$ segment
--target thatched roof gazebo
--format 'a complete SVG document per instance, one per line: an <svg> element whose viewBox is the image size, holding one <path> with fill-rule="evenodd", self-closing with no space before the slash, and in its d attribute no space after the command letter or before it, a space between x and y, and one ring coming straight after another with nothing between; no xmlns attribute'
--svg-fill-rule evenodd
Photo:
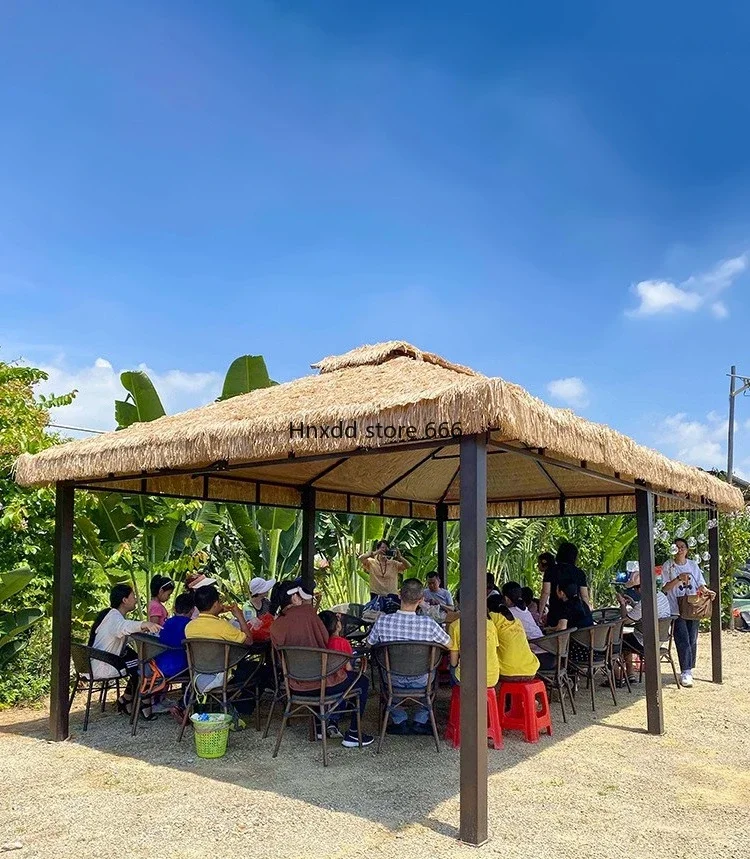
<svg viewBox="0 0 750 859"><path fill-rule="evenodd" d="M445 522L457 518L461 524L462 667L461 834L464 840L479 844L486 838L485 585L486 517L527 517L635 512L638 520L641 571L654 567L652 526L654 510L697 508L731 511L744 506L740 491L696 468L677 463L615 431L544 403L515 384L483 375L403 342L394 341L360 348L313 364L319 373L94 438L69 443L17 460L16 479L23 485L57 484L56 564L53 651L52 735L59 740L68 736L67 700L69 677L73 507L74 489L295 507L303 509L303 575L311 581L313 573L315 511L324 510L430 519L438 522L438 562L445 568ZM648 731L663 732L654 578L644 575L642 588L645 648ZM721 682L720 608L717 600L712 625L713 680ZM719 588L718 529L709 529L711 588Z"/></svg>

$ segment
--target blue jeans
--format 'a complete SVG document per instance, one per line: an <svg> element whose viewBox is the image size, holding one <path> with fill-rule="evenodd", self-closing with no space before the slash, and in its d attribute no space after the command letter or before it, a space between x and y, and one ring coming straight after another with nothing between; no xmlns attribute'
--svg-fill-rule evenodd
<svg viewBox="0 0 750 859"><path fill-rule="evenodd" d="M422 689L427 685L428 679L428 674L414 677L399 677L396 675L392 675L392 683L394 690L403 690ZM391 709L391 717L394 724L399 725L403 724L408 718L406 711L402 706L396 706ZM419 705L414 715L414 720L417 724L426 725L429 718L429 710L425 707Z"/></svg>
<svg viewBox="0 0 750 859"><path fill-rule="evenodd" d="M680 617L675 620L674 631L674 640L678 655L681 672L684 673L690 671L695 668L697 652L697 643L699 627L699 620L687 620Z"/></svg>

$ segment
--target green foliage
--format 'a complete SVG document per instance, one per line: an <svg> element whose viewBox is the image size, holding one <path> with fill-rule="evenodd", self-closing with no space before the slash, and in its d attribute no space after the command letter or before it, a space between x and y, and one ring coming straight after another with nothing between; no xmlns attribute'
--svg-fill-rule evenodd
<svg viewBox="0 0 750 859"><path fill-rule="evenodd" d="M0 709L22 704L26 705L34 703L48 693L51 664L51 621L43 620L32 628L25 648L9 660L2 668L2 682L0 682Z"/></svg>
<svg viewBox="0 0 750 859"><path fill-rule="evenodd" d="M121 374L121 382L128 393L127 399L115 401L115 417L119 430L135 423L155 420L165 415L165 411L160 398L153 384L147 374L141 371L128 371Z"/></svg>
<svg viewBox="0 0 750 859"><path fill-rule="evenodd" d="M739 568L743 566L750 556L750 513L747 508L743 512L732 514L720 514L718 521L719 533L719 547L721 590L722 596L722 615L725 621L728 621L731 609L730 600L730 584Z"/></svg>
<svg viewBox="0 0 750 859"><path fill-rule="evenodd" d="M227 371L220 400L225 400L258 389L269 387L278 384L270 379L265 362L262 356L245 355L234 360Z"/></svg>

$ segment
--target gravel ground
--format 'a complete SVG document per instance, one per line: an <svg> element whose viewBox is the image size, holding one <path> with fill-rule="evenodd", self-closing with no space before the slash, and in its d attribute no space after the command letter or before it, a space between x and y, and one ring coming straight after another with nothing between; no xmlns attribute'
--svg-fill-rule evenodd
<svg viewBox="0 0 750 859"><path fill-rule="evenodd" d="M197 759L189 732L181 745L176 744L176 726L167 715L142 726L136 739L130 736L124 716L96 713L86 735L81 732L82 712L72 714L72 740L61 744L46 742L45 710L14 710L0 713L0 848L13 857L103 859L135 854L154 859L206 857L373 859L476 856L476 849L457 843L459 753L443 743L439 756L428 737L388 737L381 756L334 746L329 769L323 770L319 744L308 743L304 726L288 730L278 760L271 760L273 737L263 741L253 728L231 736L227 757L213 762ZM701 635L696 687L680 691L664 671L665 737L645 735L645 703L640 692L620 694L620 707L614 708L605 690L598 690L598 711L593 716L580 695L578 716L563 725L558 705L553 703L554 737L542 737L538 745L526 744L515 732L505 735L504 751L490 750L489 798L491 839L480 852L510 859L542 856L646 859L658 855L674 857L748 857L742 840L750 809L750 635L725 635L725 683L718 687L702 680L710 676L709 638ZM439 704L444 722L448 705L445 697Z"/></svg>

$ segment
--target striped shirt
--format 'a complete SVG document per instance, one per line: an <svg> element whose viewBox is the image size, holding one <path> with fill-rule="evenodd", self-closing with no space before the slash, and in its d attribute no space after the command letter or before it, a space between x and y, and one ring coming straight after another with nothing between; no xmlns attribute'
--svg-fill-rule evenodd
<svg viewBox="0 0 750 859"><path fill-rule="evenodd" d="M445 646L450 642L450 636L431 618L414 613L400 610L394 613L379 616L372 628L367 639L368 644L373 645L398 641L410 641L434 643Z"/></svg>

